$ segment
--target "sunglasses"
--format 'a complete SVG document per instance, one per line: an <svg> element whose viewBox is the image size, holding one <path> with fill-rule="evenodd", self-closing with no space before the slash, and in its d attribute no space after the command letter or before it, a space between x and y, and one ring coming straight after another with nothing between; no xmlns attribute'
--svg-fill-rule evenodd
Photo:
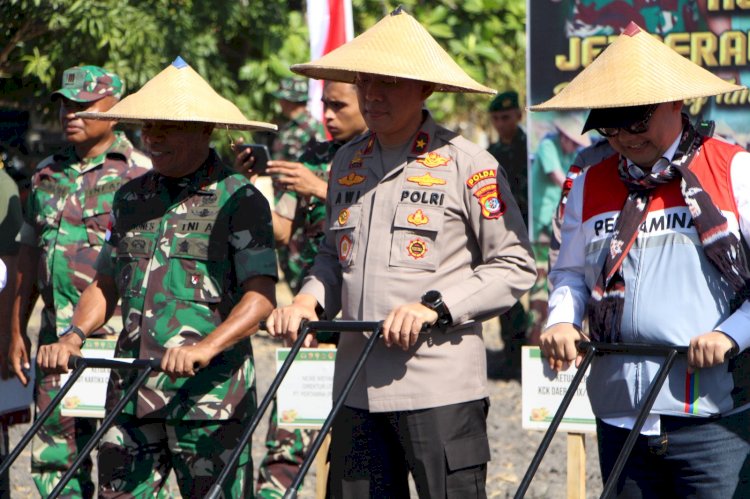
<svg viewBox="0 0 750 499"><path fill-rule="evenodd" d="M597 132L603 136L609 138L617 136L621 130L624 130L630 134L641 134L647 132L649 128L649 123L658 106L658 104L649 107L643 118L625 127L608 127L596 128Z"/></svg>

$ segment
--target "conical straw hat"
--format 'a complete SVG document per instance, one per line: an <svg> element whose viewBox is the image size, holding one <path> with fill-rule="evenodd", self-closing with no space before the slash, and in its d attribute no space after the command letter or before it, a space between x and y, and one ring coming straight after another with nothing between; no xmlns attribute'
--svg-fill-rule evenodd
<svg viewBox="0 0 750 499"><path fill-rule="evenodd" d="M106 112L85 112L77 113L81 118L140 123L147 121L168 121L213 123L226 128L248 130L277 130L276 124L247 120L242 113L233 103L222 97L194 70L179 56L173 63L150 80L137 92L125 98Z"/></svg>
<svg viewBox="0 0 750 499"><path fill-rule="evenodd" d="M453 92L465 92L495 94L496 91L477 82L464 72L420 24L410 15L398 8L362 34L320 58L309 63L292 65L291 71L311 78L350 83L354 83L356 74L361 73L387 76L436 83L436 91Z"/></svg>
<svg viewBox="0 0 750 499"><path fill-rule="evenodd" d="M700 97L706 97L739 90L744 87L727 82L695 64L631 22L622 34L589 65L555 96L543 103L529 107L534 111L573 110L624 107L662 103Z"/></svg>

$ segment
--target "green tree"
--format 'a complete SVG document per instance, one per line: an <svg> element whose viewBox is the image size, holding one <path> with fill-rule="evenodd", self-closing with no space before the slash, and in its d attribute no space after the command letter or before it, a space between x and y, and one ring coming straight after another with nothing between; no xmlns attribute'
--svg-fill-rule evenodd
<svg viewBox="0 0 750 499"><path fill-rule="evenodd" d="M59 84L60 73L66 68L78 64L97 64L111 69L123 76L129 89L135 90L180 55L211 83L219 93L236 103L250 119L273 120L277 106L268 93L275 88L280 77L289 74L289 65L309 60L303 0L17 0L0 0L0 105L25 108L51 120L56 115L46 96ZM421 22L471 76L489 86L498 89L513 87L523 93L525 85L525 2L517 0L401 0L401 4ZM430 105L439 120L463 127L475 123L485 124L486 95L441 94L431 98ZM353 0L356 33L361 33L399 4L381 0Z"/></svg>

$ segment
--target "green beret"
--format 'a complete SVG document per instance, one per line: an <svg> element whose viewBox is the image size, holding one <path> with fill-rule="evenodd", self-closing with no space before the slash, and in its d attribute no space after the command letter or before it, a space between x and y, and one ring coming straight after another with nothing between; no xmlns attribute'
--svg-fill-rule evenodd
<svg viewBox="0 0 750 499"><path fill-rule="evenodd" d="M490 102L489 109L490 112L497 111L502 111L519 108L518 93L511 90L499 94Z"/></svg>

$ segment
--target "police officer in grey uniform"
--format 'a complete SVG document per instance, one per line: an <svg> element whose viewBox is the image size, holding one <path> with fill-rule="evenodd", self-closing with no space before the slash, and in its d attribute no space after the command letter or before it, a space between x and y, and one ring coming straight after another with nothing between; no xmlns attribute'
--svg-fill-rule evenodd
<svg viewBox="0 0 750 499"><path fill-rule="evenodd" d="M485 354L480 321L509 309L534 283L534 262L522 216L495 159L487 151L434 122L423 103L435 91L495 93L467 76L412 17L398 9L351 42L312 63L293 66L291 70L310 77L356 83L361 110L370 132L341 148L332 165L327 200L328 220L325 240L304 285L290 306L275 310L267 322L271 334L295 337L301 318L335 317L340 310L343 320L384 320L382 343L376 345L334 425L332 434L330 491L333 497L409 497L408 475L411 471L421 497L485 497L486 465L490 458L486 429L488 402ZM354 333L341 335L334 379L334 396L340 391L367 337ZM427 334L419 334L424 324L430 326ZM385 49L395 57L381 57Z"/></svg>

